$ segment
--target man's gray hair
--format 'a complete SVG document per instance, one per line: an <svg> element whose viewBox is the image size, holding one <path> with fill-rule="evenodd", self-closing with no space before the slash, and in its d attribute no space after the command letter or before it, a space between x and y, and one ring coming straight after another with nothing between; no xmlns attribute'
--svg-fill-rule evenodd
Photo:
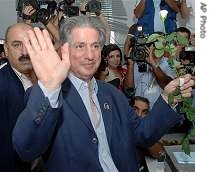
<svg viewBox="0 0 210 172"><path fill-rule="evenodd" d="M74 28L89 27L90 27L96 30L99 34L99 42L102 48L105 43L105 35L106 33L104 25L101 22L98 18L99 17L87 16L73 16L75 17L66 18L61 25L60 30L60 39L62 44L64 44L66 42L71 43L72 39L72 31Z"/></svg>

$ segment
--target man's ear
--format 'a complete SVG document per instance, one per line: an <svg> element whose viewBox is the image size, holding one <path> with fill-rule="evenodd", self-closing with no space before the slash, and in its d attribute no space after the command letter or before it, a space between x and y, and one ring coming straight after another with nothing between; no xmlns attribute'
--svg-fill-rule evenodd
<svg viewBox="0 0 210 172"><path fill-rule="evenodd" d="M8 57L8 47L7 43L4 43L4 48L5 56Z"/></svg>

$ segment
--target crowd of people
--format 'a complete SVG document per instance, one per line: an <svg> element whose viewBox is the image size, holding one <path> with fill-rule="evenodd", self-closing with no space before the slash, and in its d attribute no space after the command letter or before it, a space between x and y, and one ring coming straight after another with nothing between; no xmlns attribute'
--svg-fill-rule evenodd
<svg viewBox="0 0 210 172"><path fill-rule="evenodd" d="M66 16L63 10L59 10L49 17L41 20L44 27L33 26L32 15L38 11L32 4L24 4L22 11L22 21L7 27L4 43L1 48L0 67L0 113L1 117L0 124L0 137L3 138L0 143L0 171L17 172L58 172L74 171L81 172L87 171L122 172L148 171L144 159L145 153L157 159L165 151L158 140L167 132L187 132L192 125L186 118L185 114L179 114L178 106L172 106L169 102L169 96L179 87L181 97L194 97L194 82L195 78L194 73L187 73L180 77L177 77L175 70L170 67L166 53L162 58L157 58L154 53L154 48L152 44L144 47L146 54L144 71L140 66L139 62L133 59L133 40L136 36L138 26L143 27L142 31L146 36L155 33L169 33L174 32L188 39L190 45L195 46L193 22L194 10L194 3L190 0L184 0L179 3L173 0L161 0L157 1L147 0L140 0L134 9L134 13L138 21L130 27L125 42L123 51L117 44L110 43L110 34L111 28L106 18L100 9L91 14L87 9L87 1L80 4L78 16ZM176 44L176 60L185 66L191 63L190 59L181 57L186 45ZM187 21L185 27L177 27L176 22L177 12ZM161 9L167 9L169 13L165 23L161 22L158 15Z"/></svg>

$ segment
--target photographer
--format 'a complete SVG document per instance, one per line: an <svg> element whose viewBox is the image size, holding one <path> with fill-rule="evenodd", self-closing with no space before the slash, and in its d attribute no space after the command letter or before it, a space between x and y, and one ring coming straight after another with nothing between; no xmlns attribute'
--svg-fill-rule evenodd
<svg viewBox="0 0 210 172"><path fill-rule="evenodd" d="M151 34L158 31L169 33L173 32L177 28L176 23L176 15L180 10L177 4L174 0L138 0L135 8L134 9L134 14L137 19L138 19L138 24L143 26L144 28L144 32L147 34ZM168 16L164 22L164 24L161 20L159 14L160 10L167 10L168 12Z"/></svg>
<svg viewBox="0 0 210 172"><path fill-rule="evenodd" d="M124 45L125 51L126 59L130 59L128 61L128 69L126 77L124 81L124 87L125 89L129 89L131 88L135 89L135 95L145 97L150 100L151 108L157 99L157 98L161 93L163 88L173 79L176 75L174 70L169 67L167 60L168 59L164 57L160 59L156 57L155 57L153 52L154 50L153 45L150 45L148 48L145 43L145 45L140 45L142 46L140 50L145 52L143 53L139 53L140 54L144 54L145 58L143 64L145 67L142 68L142 63L137 61L136 57L130 57L133 55L138 55L138 53L133 53L132 52L134 48L135 47L131 47L131 38L135 36L134 32L133 27L129 30L129 33L126 39L125 46ZM125 49L127 48L128 50Z"/></svg>
<svg viewBox="0 0 210 172"><path fill-rule="evenodd" d="M52 11L55 11L52 9L51 11L48 7L49 12L46 11L46 13L40 13L40 15L38 11L39 11L38 7L36 10L30 3L25 3L22 10L22 16L23 20L25 23L33 25L34 22L41 22L44 26L49 32L51 35L52 40L56 49L60 46L59 43L60 38L59 37L59 31L58 24L57 20L59 20L61 15L64 15L60 11L55 14L56 15L51 15ZM56 1L51 1L54 2Z"/></svg>
<svg viewBox="0 0 210 172"><path fill-rule="evenodd" d="M85 1L81 2L79 9L80 9L80 15L85 15L89 16L93 14L94 12L95 14L104 25L106 32L106 38L105 45L108 45L110 43L110 39L111 29L107 20L103 13L102 13L100 5L97 3L98 1L93 0L88 2Z"/></svg>

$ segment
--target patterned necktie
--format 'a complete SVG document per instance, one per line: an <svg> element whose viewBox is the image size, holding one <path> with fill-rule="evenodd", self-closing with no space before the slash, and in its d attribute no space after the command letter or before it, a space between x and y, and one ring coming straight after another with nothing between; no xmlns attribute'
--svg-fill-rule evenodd
<svg viewBox="0 0 210 172"><path fill-rule="evenodd" d="M93 123L96 129L98 123L97 110L97 108L93 98L93 90L92 83L91 81L88 85L89 96L91 109L92 113L92 117Z"/></svg>

